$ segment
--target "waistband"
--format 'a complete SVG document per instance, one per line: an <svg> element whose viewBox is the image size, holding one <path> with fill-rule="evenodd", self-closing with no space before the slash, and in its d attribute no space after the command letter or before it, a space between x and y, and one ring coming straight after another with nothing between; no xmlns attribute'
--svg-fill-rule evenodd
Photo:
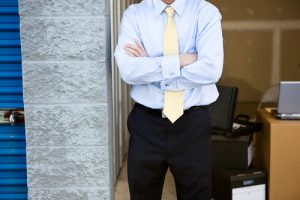
<svg viewBox="0 0 300 200"><path fill-rule="evenodd" d="M135 108L139 108L144 110L145 111L150 114L155 115L162 117L162 109L154 109L150 108L138 103L135 103L134 106ZM193 107L188 108L190 109L184 110L184 114L188 114L196 110L203 108L207 108L207 106L191 106Z"/></svg>

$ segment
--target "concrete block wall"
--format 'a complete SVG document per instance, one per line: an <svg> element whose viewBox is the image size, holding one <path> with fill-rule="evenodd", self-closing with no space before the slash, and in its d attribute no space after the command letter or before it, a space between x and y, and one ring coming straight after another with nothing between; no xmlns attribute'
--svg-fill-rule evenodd
<svg viewBox="0 0 300 200"><path fill-rule="evenodd" d="M109 119L108 84L107 69L110 63L109 37L110 26L107 22L109 10L108 5L105 0L19 0L19 8L21 19L21 34L23 81L26 127L28 179L29 195L29 200L78 200L105 200L112 199L112 182L109 137L110 130Z"/></svg>
<svg viewBox="0 0 300 200"><path fill-rule="evenodd" d="M257 105L263 93L270 85L279 83L281 80L296 81L300 81L300 55L299 51L300 39L300 1L296 0L257 0L247 1L225 0L208 0L218 7L223 16L222 24L223 30L225 54L224 71L220 83L224 85L231 85L240 87L239 96L239 102L237 108L237 113L245 113L254 116Z"/></svg>

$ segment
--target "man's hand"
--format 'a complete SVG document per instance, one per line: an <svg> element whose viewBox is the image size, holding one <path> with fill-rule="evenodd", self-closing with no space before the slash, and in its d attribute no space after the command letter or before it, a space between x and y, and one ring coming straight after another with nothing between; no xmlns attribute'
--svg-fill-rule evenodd
<svg viewBox="0 0 300 200"><path fill-rule="evenodd" d="M180 67L183 67L190 64L195 63L193 62L197 61L198 57L198 54L181 54L179 55L180 63Z"/></svg>
<svg viewBox="0 0 300 200"><path fill-rule="evenodd" d="M126 53L130 56L135 57L148 57L148 55L140 41L136 40L135 41L136 45L129 44L125 44L124 49Z"/></svg>

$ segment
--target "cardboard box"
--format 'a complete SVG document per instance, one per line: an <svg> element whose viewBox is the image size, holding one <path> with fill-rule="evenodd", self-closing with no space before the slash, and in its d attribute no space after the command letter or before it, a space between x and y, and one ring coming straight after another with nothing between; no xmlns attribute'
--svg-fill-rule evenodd
<svg viewBox="0 0 300 200"><path fill-rule="evenodd" d="M274 118L270 113L265 110L259 110L257 113L257 120L264 123L264 130L256 135L255 161L254 162L255 165L262 168L268 172L268 192L270 200L300 200L300 120L279 120Z"/></svg>

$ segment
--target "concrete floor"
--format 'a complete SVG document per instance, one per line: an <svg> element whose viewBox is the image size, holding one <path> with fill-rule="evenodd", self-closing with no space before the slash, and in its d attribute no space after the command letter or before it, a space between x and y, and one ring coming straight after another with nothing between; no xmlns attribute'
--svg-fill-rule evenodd
<svg viewBox="0 0 300 200"><path fill-rule="evenodd" d="M130 200L129 193L129 191L127 181L127 167L126 169L127 163L124 163L124 166L121 171L116 185L115 192L115 200ZM165 179L163 194L162 200L176 200L176 193L175 186L174 182L173 177L169 171L168 172Z"/></svg>

